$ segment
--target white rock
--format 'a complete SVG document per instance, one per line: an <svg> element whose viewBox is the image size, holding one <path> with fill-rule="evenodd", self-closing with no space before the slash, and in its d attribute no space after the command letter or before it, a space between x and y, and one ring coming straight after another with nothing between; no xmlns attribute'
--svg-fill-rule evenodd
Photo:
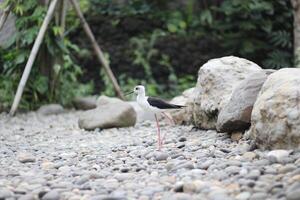
<svg viewBox="0 0 300 200"><path fill-rule="evenodd" d="M300 147L300 86L300 69L292 68L285 68L273 73L268 77L263 86L254 105L251 118L251 122L250 137L255 140L258 146L263 149L291 149Z"/></svg>
<svg viewBox="0 0 300 200"><path fill-rule="evenodd" d="M275 162L281 163L285 160L284 159L288 157L290 153L290 151L280 149L278 150L273 150L268 153L267 156L270 161Z"/></svg>
<svg viewBox="0 0 300 200"><path fill-rule="evenodd" d="M227 56L229 57L224 57L210 60L205 64L201 67L198 73L198 78L196 87L193 94L197 95L194 101L193 116L195 125L201 128L210 129L215 129L216 125L217 119L219 112L229 100L234 89L243 80L250 74L256 72L262 70L259 66L252 62L245 59L240 58L232 56Z"/></svg>
<svg viewBox="0 0 300 200"><path fill-rule="evenodd" d="M79 121L79 127L88 130L93 130L97 128L103 129L110 128L114 128L134 126L136 122L136 113L133 108L129 103L125 102L120 102L116 103L111 103L99 105L96 109L86 111L80 116Z"/></svg>

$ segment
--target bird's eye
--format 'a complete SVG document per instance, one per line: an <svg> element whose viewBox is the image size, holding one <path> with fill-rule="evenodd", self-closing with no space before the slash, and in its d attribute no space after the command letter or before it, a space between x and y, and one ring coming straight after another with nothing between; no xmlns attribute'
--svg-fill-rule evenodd
<svg viewBox="0 0 300 200"><path fill-rule="evenodd" d="M135 88L135 90L139 90L139 88Z"/></svg>

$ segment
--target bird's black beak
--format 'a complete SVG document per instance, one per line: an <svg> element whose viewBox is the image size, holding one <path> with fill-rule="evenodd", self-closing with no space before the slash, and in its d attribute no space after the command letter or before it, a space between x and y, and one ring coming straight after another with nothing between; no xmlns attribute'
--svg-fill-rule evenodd
<svg viewBox="0 0 300 200"><path fill-rule="evenodd" d="M124 95L127 96L135 92L133 91L129 92Z"/></svg>

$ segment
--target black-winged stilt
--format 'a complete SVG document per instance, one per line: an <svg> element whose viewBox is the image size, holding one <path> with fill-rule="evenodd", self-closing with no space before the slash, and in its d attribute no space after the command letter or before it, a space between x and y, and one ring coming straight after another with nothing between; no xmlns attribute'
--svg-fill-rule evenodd
<svg viewBox="0 0 300 200"><path fill-rule="evenodd" d="M164 138L165 137L161 138L160 129L160 127L157 115L160 113L164 114L172 123L172 120L164 111L171 109L179 109L184 107L184 106L172 104L166 102L158 98L150 97L146 96L145 86L139 85L135 87L134 87L133 91L127 94L130 94L135 93L137 96L136 100L137 102L141 107L143 109L147 112L153 113L155 117L156 121L157 128L158 142L158 149L161 150Z"/></svg>

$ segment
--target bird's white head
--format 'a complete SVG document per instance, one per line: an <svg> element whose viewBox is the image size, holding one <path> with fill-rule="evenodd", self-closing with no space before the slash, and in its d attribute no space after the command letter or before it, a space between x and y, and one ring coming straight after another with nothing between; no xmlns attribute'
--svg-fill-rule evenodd
<svg viewBox="0 0 300 200"><path fill-rule="evenodd" d="M135 86L133 92L138 95L142 95L145 96L145 87L142 85L137 85L139 86Z"/></svg>

